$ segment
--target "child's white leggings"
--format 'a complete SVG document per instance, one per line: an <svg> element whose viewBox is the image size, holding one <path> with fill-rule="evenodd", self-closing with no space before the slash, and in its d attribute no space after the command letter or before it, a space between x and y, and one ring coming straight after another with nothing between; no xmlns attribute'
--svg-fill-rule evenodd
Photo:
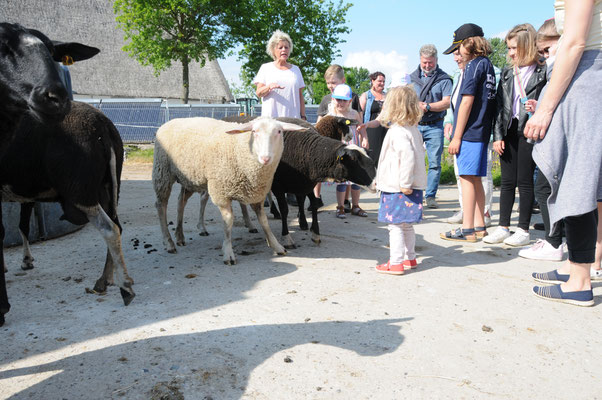
<svg viewBox="0 0 602 400"><path fill-rule="evenodd" d="M415 232L412 224L404 223L399 224L388 224L390 248L390 264L399 264L406 260L411 260L416 258L415 249Z"/></svg>

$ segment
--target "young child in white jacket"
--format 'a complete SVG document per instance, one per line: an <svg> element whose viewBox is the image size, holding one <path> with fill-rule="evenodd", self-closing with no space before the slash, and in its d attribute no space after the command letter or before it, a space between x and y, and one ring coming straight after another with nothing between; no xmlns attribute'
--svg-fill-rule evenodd
<svg viewBox="0 0 602 400"><path fill-rule="evenodd" d="M422 136L416 126L422 115L415 90L410 86L393 87L388 93L382 110L377 120L380 124L389 128L381 149L377 173L377 187L381 192L378 221L388 223L390 247L390 257L388 262L375 266L378 272L397 275L417 266L415 248L415 235L413 224L420 222L422 218L423 191L427 185L427 177L425 163L425 153Z"/></svg>

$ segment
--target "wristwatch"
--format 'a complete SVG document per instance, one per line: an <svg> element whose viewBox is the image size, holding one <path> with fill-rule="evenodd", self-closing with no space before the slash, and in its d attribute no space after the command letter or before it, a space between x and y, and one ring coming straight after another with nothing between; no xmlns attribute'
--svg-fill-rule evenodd
<svg viewBox="0 0 602 400"><path fill-rule="evenodd" d="M431 107L429 103L427 103L426 106L426 110L428 113L431 109Z"/></svg>

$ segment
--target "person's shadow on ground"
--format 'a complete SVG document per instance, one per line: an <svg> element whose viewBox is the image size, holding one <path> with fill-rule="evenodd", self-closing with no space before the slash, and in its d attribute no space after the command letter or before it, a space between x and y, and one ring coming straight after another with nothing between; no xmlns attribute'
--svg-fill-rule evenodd
<svg viewBox="0 0 602 400"><path fill-rule="evenodd" d="M413 318L402 318L359 322L341 321L289 324L243 326L206 332L149 338L83 353L45 364L0 372L0 380L35 374L54 372L56 374L8 398L151 398L158 393L179 393L188 398L239 398L245 393L250 375L256 367L280 352L275 362L279 376L289 376L290 380L269 385L284 388L294 385L312 390L324 384L321 378L312 381L316 368L329 371L337 368L338 358L324 355L330 351L324 345L352 351L363 357L375 357L394 352L404 341L399 324ZM292 348L300 345L316 346L296 351ZM299 386L299 380L303 380L303 386ZM316 389L327 391L328 387Z"/></svg>

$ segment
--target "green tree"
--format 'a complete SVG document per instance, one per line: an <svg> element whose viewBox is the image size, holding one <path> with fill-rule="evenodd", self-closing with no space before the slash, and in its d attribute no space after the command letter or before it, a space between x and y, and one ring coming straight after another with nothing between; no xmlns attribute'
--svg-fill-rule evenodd
<svg viewBox="0 0 602 400"><path fill-rule="evenodd" d="M346 83L351 87L353 91L359 95L365 92L370 89L370 74L369 70L363 67L350 67L345 69L345 73Z"/></svg>
<svg viewBox="0 0 602 400"><path fill-rule="evenodd" d="M490 38L489 41L491 45L493 53L489 57L493 65L497 67L501 70L508 65L507 58L506 60L507 49L506 44L504 40L499 38Z"/></svg>
<svg viewBox="0 0 602 400"><path fill-rule="evenodd" d="M290 61L301 69L305 80L313 83L316 74L323 74L334 58L341 54L336 45L345 42L340 36L351 31L346 25L346 13L352 5L341 0L336 1L328 0L248 0L238 2L231 9L227 23L234 38L242 47L238 54L240 60L245 60L241 73L242 80L250 83L262 64L273 60L266 52L266 43L277 28L289 34L293 42L293 50Z"/></svg>
<svg viewBox="0 0 602 400"><path fill-rule="evenodd" d="M199 62L203 67L207 59L221 58L232 45L232 39L223 23L226 1L218 0L114 0L114 8L118 24L125 33L125 39L130 41L122 48L143 65L153 65L155 75L170 67L174 60L182 63L182 100L187 104L189 95L189 66L192 61Z"/></svg>
<svg viewBox="0 0 602 400"><path fill-rule="evenodd" d="M244 0L237 1L219 0L114 0L114 9L119 26L124 30L127 43L123 49L144 65L152 65L156 75L170 67L173 61L180 61L183 67L182 78L183 84L182 99L187 103L189 91L189 65L192 60L199 62L203 66L206 60L222 57L226 54L233 54L235 45L242 45L238 60L245 60L240 76L244 84L249 84L261 65L271 59L265 51L265 44L275 29L281 29L290 35L294 44L294 53L291 62L299 66L306 77L310 77L317 72L322 72L340 52L336 49L338 44L344 42L339 36L349 32L345 18L350 5L340 0Z"/></svg>

